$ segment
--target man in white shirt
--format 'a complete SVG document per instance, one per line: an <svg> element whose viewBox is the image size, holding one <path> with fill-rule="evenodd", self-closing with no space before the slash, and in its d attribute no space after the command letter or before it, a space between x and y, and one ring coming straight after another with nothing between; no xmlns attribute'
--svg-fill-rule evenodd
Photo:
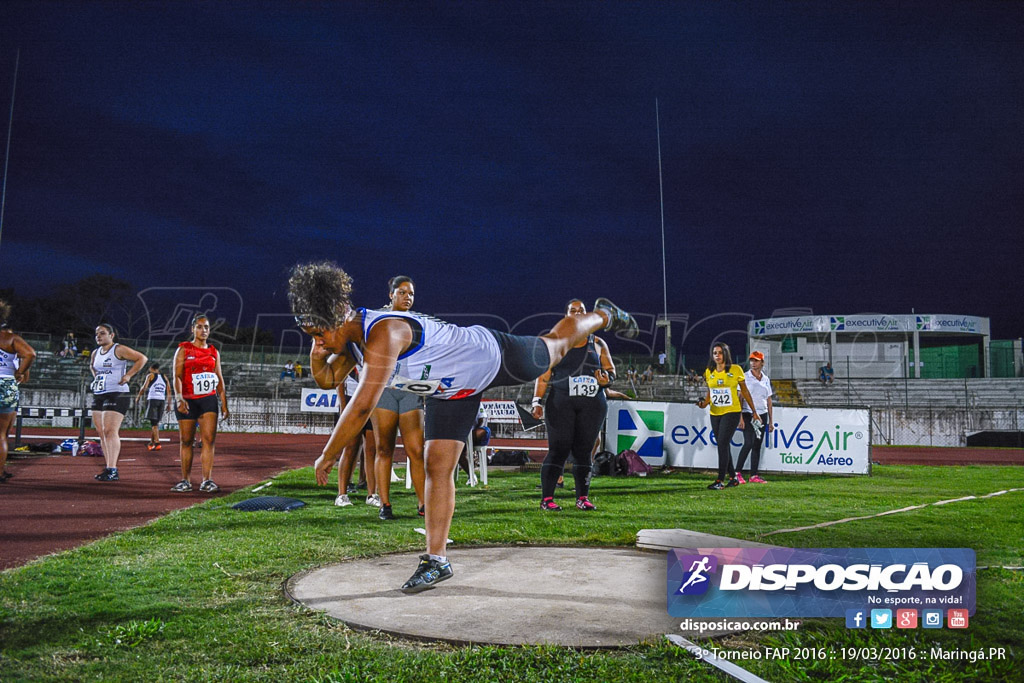
<svg viewBox="0 0 1024 683"><path fill-rule="evenodd" d="M767 483L758 473L761 450L765 433L773 431L772 410L772 387L769 377L763 373L764 355L759 351L754 351L749 356L750 368L745 374L745 382L754 404L752 408L741 396L742 414L739 426L744 432L744 443L739 454L736 469L738 483L745 483L742 473L748 453L751 458L749 477L749 483ZM759 417L763 426L763 432L755 428L752 418L755 411Z"/></svg>

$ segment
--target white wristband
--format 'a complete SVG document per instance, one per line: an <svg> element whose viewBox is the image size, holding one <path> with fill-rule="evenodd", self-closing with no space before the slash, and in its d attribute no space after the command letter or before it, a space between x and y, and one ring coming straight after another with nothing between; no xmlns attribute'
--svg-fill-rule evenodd
<svg viewBox="0 0 1024 683"><path fill-rule="evenodd" d="M539 397L534 397L531 404L533 407L540 406L541 404L541 398Z"/></svg>

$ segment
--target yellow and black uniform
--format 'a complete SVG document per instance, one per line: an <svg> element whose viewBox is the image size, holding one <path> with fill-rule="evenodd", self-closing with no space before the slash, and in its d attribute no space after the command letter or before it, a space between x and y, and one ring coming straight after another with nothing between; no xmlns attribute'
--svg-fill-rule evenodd
<svg viewBox="0 0 1024 683"><path fill-rule="evenodd" d="M710 390L710 415L718 415L741 411L739 384L745 381L745 373L741 366L735 364L723 371L717 371L705 370L705 379Z"/></svg>
<svg viewBox="0 0 1024 683"><path fill-rule="evenodd" d="M735 468L733 462L730 443L738 427L741 415L740 384L745 382L745 374L740 366L735 364L721 371L705 369L705 377L710 393L710 419L718 450L718 482L722 481L728 472L731 486L735 478Z"/></svg>

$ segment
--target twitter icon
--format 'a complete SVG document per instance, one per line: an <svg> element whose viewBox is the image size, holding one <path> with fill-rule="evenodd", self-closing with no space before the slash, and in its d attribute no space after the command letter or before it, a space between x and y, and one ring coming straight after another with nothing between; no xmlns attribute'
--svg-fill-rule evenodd
<svg viewBox="0 0 1024 683"><path fill-rule="evenodd" d="M892 628L892 611L888 609L871 609L871 624L872 628L881 629L887 629Z"/></svg>

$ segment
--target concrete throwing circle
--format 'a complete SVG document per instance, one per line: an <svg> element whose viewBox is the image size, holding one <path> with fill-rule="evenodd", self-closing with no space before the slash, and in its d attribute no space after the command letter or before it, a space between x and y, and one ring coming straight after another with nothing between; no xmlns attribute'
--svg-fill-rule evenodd
<svg viewBox="0 0 1024 683"><path fill-rule="evenodd" d="M297 574L288 580L284 589L293 600L340 620L352 628L379 631L410 638L464 644L524 645L549 644L582 648L615 648L661 638L667 633L687 634L679 630L680 620L669 617L666 606L666 554L616 548L510 547L451 549L449 556L455 575L432 590L408 596L398 590L418 566L418 553L390 555L349 561Z"/></svg>

